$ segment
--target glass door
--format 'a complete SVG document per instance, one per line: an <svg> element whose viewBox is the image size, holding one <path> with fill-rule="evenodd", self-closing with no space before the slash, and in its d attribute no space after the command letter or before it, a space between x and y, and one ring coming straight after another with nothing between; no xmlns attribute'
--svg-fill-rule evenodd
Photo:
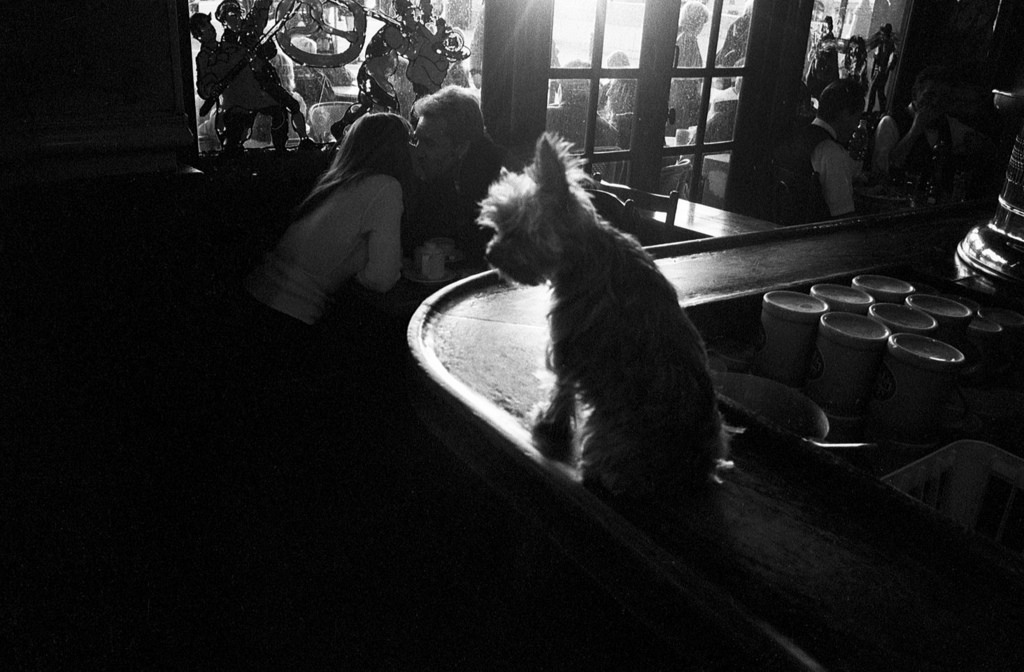
<svg viewBox="0 0 1024 672"><path fill-rule="evenodd" d="M546 128L559 134L574 145L575 149L590 160L592 168L608 181L626 183L629 175L631 136L636 111L637 93L641 72L639 68L645 3L641 0L555 0L546 117Z"/></svg>
<svg viewBox="0 0 1024 672"><path fill-rule="evenodd" d="M718 207L725 206L725 190L734 144L737 115L744 76L747 71L746 58L754 0L710 0L706 3L692 0L681 5L673 60L658 189L665 193L675 189L685 199Z"/></svg>
<svg viewBox="0 0 1024 672"><path fill-rule="evenodd" d="M742 82L753 0L658 0L554 0L550 66L548 74L547 129L564 135L605 179L663 193L677 192L686 199L722 206Z"/></svg>

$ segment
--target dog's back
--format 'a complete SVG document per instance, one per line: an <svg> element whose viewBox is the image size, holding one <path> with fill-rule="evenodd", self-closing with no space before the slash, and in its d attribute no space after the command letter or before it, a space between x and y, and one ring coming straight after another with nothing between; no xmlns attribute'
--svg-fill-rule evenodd
<svg viewBox="0 0 1024 672"><path fill-rule="evenodd" d="M557 377L550 404L534 423L534 439L539 449L551 459L573 461L572 428L578 400L585 406L575 443L580 447L583 478L616 492L639 494L693 489L707 482L726 453L726 444L702 339L679 304L675 290L640 244L599 218L583 186L588 179L578 159L570 154L568 144L544 136L538 143L536 161L522 174L508 175L490 188L479 222L496 230L487 252L488 261L508 278L528 284L551 283L554 300L549 318L551 335L548 364Z"/></svg>
<svg viewBox="0 0 1024 672"><path fill-rule="evenodd" d="M678 302L674 287L665 279L652 259L633 239L597 222L584 237L566 248L565 264L551 281L555 300L551 313L551 366L558 376L572 381L590 414L581 436L584 474L618 482L614 489L646 490L685 485L689 489L706 479L727 450L702 338Z"/></svg>

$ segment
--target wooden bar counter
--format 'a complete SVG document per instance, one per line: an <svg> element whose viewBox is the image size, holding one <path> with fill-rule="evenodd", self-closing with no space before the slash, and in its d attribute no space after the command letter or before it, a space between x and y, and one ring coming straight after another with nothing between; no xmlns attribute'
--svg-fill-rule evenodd
<svg viewBox="0 0 1024 672"><path fill-rule="evenodd" d="M546 401L547 288L513 286L490 271L452 284L424 301L409 324L408 337L416 368L415 402L422 417L460 460L552 547L567 558L673 652L675 669L1024 670L1024 563L1021 556L961 528L834 453L812 447L743 418L728 418L747 427L733 445L734 468L708 498L647 504L610 498L584 488L572 472L541 457L530 444L529 419L535 406ZM764 291L893 268L917 278L1016 305L1020 289L994 284L955 261L955 246L972 225L989 217L991 205L976 204L777 230L754 221L749 233L650 248L700 330L709 341L751 323ZM731 226L729 213L719 214L722 228Z"/></svg>

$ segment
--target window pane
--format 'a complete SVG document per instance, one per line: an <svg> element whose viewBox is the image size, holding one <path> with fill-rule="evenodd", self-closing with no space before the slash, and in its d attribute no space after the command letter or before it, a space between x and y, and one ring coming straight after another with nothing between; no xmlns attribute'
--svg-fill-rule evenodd
<svg viewBox="0 0 1024 672"><path fill-rule="evenodd" d="M625 68L638 66L641 47L644 10L644 3L636 0L609 0L607 7L603 47L605 68Z"/></svg>
<svg viewBox="0 0 1024 672"><path fill-rule="evenodd" d="M601 179L607 182L622 184L627 184L629 177L629 162L625 160L620 161L592 163L593 172L601 174Z"/></svg>
<svg viewBox="0 0 1024 672"><path fill-rule="evenodd" d="M344 36L357 28L351 7L336 0L329 0L322 3L295 3L298 9L275 39L278 54L271 61L285 90L300 102L300 109L305 117L309 137L318 142L334 141L329 126L339 120L358 94L357 75L365 56L365 48L386 23L367 15L364 34L364 50L354 54L353 42ZM463 45L471 50L470 59L450 64L443 85L452 84L480 88L471 71L481 71L483 24L483 0L451 0L443 5L442 16L448 25L461 31ZM408 113L415 96L406 74L408 60L398 57L395 71L386 78L393 86L403 114ZM196 95L199 147L201 152L219 149L214 112L200 118L198 113L203 101ZM256 114L246 147L256 148L270 146L270 117L264 114ZM201 12L211 15L218 37L223 36L224 28L214 15L222 0L193 0L189 2L190 13ZM367 8L376 9L389 16L397 17L393 1L363 2ZM268 28L276 19L276 11L282 0L273 0ZM192 38L192 66L200 47L198 41ZM289 136L289 145L298 143L298 135L293 127ZM251 7L252 2L242 1L243 8ZM310 9L314 5L318 8L316 14ZM435 2L435 11L442 6Z"/></svg>
<svg viewBox="0 0 1024 672"><path fill-rule="evenodd" d="M710 38L710 10L704 3L697 0L690 0L685 2L680 11L679 25L676 41L675 66L682 68L699 68L709 64L706 57Z"/></svg>
<svg viewBox="0 0 1024 672"><path fill-rule="evenodd" d="M596 0L555 0L552 42L551 67L590 67L593 41L593 35L596 13Z"/></svg>
<svg viewBox="0 0 1024 672"><path fill-rule="evenodd" d="M693 136L696 132L703 86L703 80L699 78L673 78L670 83L669 102L669 108L675 110L675 122L671 124L671 113L665 131L665 136L670 139L679 136L679 140L671 144L692 144ZM678 134L682 130L690 133Z"/></svg>
<svg viewBox="0 0 1024 672"><path fill-rule="evenodd" d="M602 118L615 128L617 135L616 145L623 149L629 149L636 102L637 80L629 78L601 80L601 91L602 99L599 103L599 112Z"/></svg>
<svg viewBox="0 0 1024 672"><path fill-rule="evenodd" d="M659 181L659 193L667 194L674 190L678 192L681 198L689 200L689 187L692 171L692 156L681 156L677 157L663 157Z"/></svg>
<svg viewBox="0 0 1024 672"><path fill-rule="evenodd" d="M738 106L742 77L734 78L714 78L712 82L711 102L709 109L705 137L705 142L723 142L733 140L736 118L736 111Z"/></svg>
<svg viewBox="0 0 1024 672"><path fill-rule="evenodd" d="M704 156L702 166L702 195L701 202L706 205L724 209L725 203L725 192L728 176L731 153L726 152Z"/></svg>
<svg viewBox="0 0 1024 672"><path fill-rule="evenodd" d="M546 129L557 133L565 139L573 143L578 151L582 151L584 147L586 122L589 99L590 81L585 79L560 79L550 80L549 91L552 87L557 91L558 98L556 103L548 106L547 111Z"/></svg>
<svg viewBox="0 0 1024 672"><path fill-rule="evenodd" d="M835 79L852 77L860 81L865 90L870 89L868 110L874 109L876 99L881 111L885 112L887 104L887 89L891 83L890 72L900 48L901 38L908 0L863 0L855 5L844 0L822 0L815 4L810 23L803 75L811 97L817 99L824 88Z"/></svg>
<svg viewBox="0 0 1024 672"><path fill-rule="evenodd" d="M726 2L723 11L718 40L719 46L715 61L715 67L739 67L744 65L748 44L751 13L754 0L747 0L742 3L736 1Z"/></svg>

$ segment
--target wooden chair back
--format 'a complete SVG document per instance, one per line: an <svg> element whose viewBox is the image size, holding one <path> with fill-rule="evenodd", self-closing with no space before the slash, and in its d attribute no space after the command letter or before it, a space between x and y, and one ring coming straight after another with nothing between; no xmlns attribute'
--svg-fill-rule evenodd
<svg viewBox="0 0 1024 672"><path fill-rule="evenodd" d="M677 227L649 216L650 212L659 211L654 209L641 209L633 199L623 200L618 194L602 189L600 183L593 188L587 190L599 214L616 228L634 237L642 246L649 246L705 238L705 235L688 229ZM674 217L674 211L670 213L666 210L666 214ZM665 200L670 196L659 195Z"/></svg>
<svg viewBox="0 0 1024 672"><path fill-rule="evenodd" d="M595 181L594 189L608 192L616 196L626 204L632 203L634 207L656 220L660 220L656 213L665 213L664 223L668 226L673 227L679 199L679 192L674 189L667 195L655 193L633 188L626 185L604 181L600 173L594 172L593 177Z"/></svg>

